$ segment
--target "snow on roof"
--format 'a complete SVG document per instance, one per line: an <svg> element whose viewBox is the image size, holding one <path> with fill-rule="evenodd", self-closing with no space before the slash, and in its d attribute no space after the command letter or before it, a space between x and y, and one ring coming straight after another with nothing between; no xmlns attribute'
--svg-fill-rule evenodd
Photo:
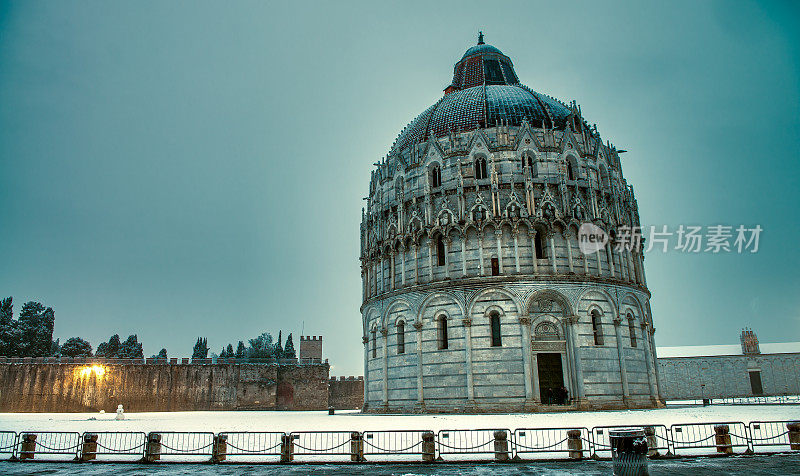
<svg viewBox="0 0 800 476"><path fill-rule="evenodd" d="M657 354L659 358L672 357L685 357L706 356L729 355L742 355L741 345L737 344L727 344L723 345L683 346L657 347ZM789 342L785 343L764 343L760 344L760 349L762 354L780 353L800 353L800 342Z"/></svg>

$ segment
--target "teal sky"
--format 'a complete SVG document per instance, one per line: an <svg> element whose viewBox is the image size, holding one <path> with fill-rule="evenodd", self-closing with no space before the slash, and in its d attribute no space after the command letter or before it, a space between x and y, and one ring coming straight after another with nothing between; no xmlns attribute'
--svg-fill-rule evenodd
<svg viewBox="0 0 800 476"><path fill-rule="evenodd" d="M323 335L333 375L362 374L358 226L372 164L382 157L404 125L436 100L451 79L453 65L483 29L487 40L512 58L522 83L565 101L575 99L604 138L629 151L623 158L623 173L635 187L643 224L762 225L760 251L754 255L650 253L645 261L659 346L736 343L740 327L753 326L763 343L800 340L800 214L797 209L800 148L800 8L797 3L703 2L454 2L54 2L0 2L0 296L13 295L17 312L24 301L37 299L56 309L56 336L88 338L94 345L113 334L138 334L148 356L167 346L171 356L188 356L197 336L206 336L213 351L268 330Z"/></svg>

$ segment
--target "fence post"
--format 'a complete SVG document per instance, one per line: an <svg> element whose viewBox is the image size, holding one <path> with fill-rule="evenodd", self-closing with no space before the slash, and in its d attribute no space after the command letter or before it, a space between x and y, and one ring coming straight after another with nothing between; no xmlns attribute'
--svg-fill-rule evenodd
<svg viewBox="0 0 800 476"><path fill-rule="evenodd" d="M567 431L567 444L569 451L569 459L583 459L583 447L581 437L581 429L573 429Z"/></svg>
<svg viewBox="0 0 800 476"><path fill-rule="evenodd" d="M788 436L791 450L800 450L800 421L794 421L787 424Z"/></svg>
<svg viewBox="0 0 800 476"><path fill-rule="evenodd" d="M22 461L29 459L34 459L36 447L36 442L37 434L32 434L27 433L20 435L22 436L21 451L19 455L19 460Z"/></svg>
<svg viewBox="0 0 800 476"><path fill-rule="evenodd" d="M495 461L509 461L508 444L507 435L506 431L502 430L494 431L494 445Z"/></svg>
<svg viewBox="0 0 800 476"><path fill-rule="evenodd" d="M648 447L647 457L658 457L660 452L656 449L657 447L657 439L655 435L656 432L654 427L650 426L645 426L644 431Z"/></svg>
<svg viewBox="0 0 800 476"><path fill-rule="evenodd" d="M361 462L365 461L364 456L364 444L361 433L357 432L351 432L350 445L351 461L356 462Z"/></svg>
<svg viewBox="0 0 800 476"><path fill-rule="evenodd" d="M281 463L293 462L293 435L289 434L284 434L281 438Z"/></svg>
<svg viewBox="0 0 800 476"><path fill-rule="evenodd" d="M222 434L214 436L213 442L212 461L214 463L222 462L226 460L227 448L227 435L220 435Z"/></svg>
<svg viewBox="0 0 800 476"><path fill-rule="evenodd" d="M729 433L729 425L715 425L714 427L716 448L718 453L720 453L728 455L733 454L733 449L731 443L731 437Z"/></svg>
<svg viewBox="0 0 800 476"><path fill-rule="evenodd" d="M152 432L148 434L147 441L146 450L144 458L144 462L148 463L152 463L156 461L160 460L161 452L161 444L162 434Z"/></svg>
<svg viewBox="0 0 800 476"><path fill-rule="evenodd" d="M80 461L85 462L96 459L97 446L98 434L83 434L83 442L81 450Z"/></svg>
<svg viewBox="0 0 800 476"><path fill-rule="evenodd" d="M435 437L433 432L427 431L422 434L422 458L423 462L431 462L435 461Z"/></svg>

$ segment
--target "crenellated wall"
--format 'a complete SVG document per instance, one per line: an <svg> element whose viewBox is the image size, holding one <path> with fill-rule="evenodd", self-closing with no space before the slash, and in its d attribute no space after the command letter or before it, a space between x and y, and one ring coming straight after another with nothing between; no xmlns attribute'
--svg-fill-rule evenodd
<svg viewBox="0 0 800 476"><path fill-rule="evenodd" d="M128 411L273 410L322 410L328 407L328 364L236 364L230 363L210 364L190 364L102 363L103 375L91 370L86 371L93 363L14 363L0 362L0 412L75 412L114 411L119 403Z"/></svg>

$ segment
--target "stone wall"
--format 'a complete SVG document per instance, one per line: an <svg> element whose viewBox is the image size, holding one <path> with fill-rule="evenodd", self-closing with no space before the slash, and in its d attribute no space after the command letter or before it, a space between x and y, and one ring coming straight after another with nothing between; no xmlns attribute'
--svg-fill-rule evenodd
<svg viewBox="0 0 800 476"><path fill-rule="evenodd" d="M89 369L93 363L14 363L0 362L0 412L75 412L114 411L119 403L128 411L273 410L322 410L328 407L328 375L329 367L327 363L306 365L292 364L185 364L101 363L104 370L102 375Z"/></svg>
<svg viewBox="0 0 800 476"><path fill-rule="evenodd" d="M364 382L363 377L351 377L346 378L344 377L337 378L331 376L328 386L328 400L329 406L337 409L361 409L363 405L364 387Z"/></svg>
<svg viewBox="0 0 800 476"><path fill-rule="evenodd" d="M665 400L689 400L756 396L751 379L751 374L755 374L752 379L761 380L762 396L800 395L800 353L783 353L779 354L738 355L694 357L659 358L660 384Z"/></svg>

